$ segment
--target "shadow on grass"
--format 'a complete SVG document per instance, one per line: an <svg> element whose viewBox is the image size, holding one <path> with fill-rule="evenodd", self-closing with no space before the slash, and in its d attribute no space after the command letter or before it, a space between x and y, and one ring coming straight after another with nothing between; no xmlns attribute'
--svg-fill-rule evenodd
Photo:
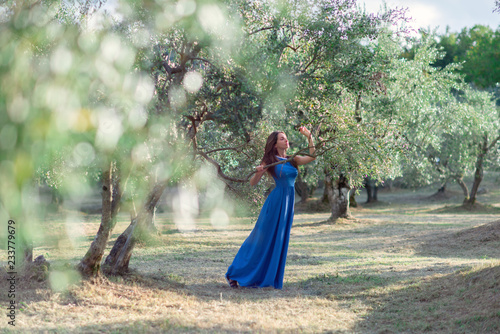
<svg viewBox="0 0 500 334"><path fill-rule="evenodd" d="M500 333L500 266L483 268L478 270L459 271L442 277L432 277L420 283L408 286L398 291L389 293L373 300L373 310L361 321L356 324L356 332L377 333L421 333L425 332L440 333Z"/></svg>
<svg viewBox="0 0 500 334"><path fill-rule="evenodd" d="M355 262L360 256L355 254L349 256L344 254L323 256L318 255L298 254L291 250L287 262L289 270L301 271L310 269L314 265L321 265L327 263L338 263L342 268L341 273L333 271L325 272L319 270L319 274L297 282L285 282L284 290L276 290L272 288L257 289L247 288L231 289L226 283L223 276L234 254L228 254L227 249L216 250L178 254L159 254L152 260L148 260L147 256L137 256L137 261L141 263L149 262L151 267L155 268L163 263L162 270L177 273L171 277L165 277L164 273L143 274L137 273L117 282L128 285L139 285L146 288L175 290L204 301L217 302L223 297L238 302L252 302L275 298L292 299L302 296L321 296L333 300L351 299L366 293L371 289L383 288L393 284L398 285L410 281L426 279L438 273L449 273L457 268L445 263L433 263L423 268L400 268L396 269L391 265L372 264L363 262L361 267ZM203 273L197 272L201 268L207 272L207 276ZM179 270L179 266L183 267L184 273Z"/></svg>
<svg viewBox="0 0 500 334"><path fill-rule="evenodd" d="M319 222L301 224L295 227L325 227L306 234L292 235L291 244L301 248L315 247L315 245L324 245L338 253L343 250L362 257L362 252L369 251L381 251L385 253L396 253L400 250L414 250L417 255L426 257L476 259L500 258L500 221L483 224L475 227L458 230L455 216L432 218L423 218L416 216L415 223L380 223L372 224L362 220L360 224L352 223L338 226L332 225L331 230L327 223ZM323 263L330 261L335 262L338 258L334 257L317 260ZM407 221L414 217L405 217Z"/></svg>
<svg viewBox="0 0 500 334"><path fill-rule="evenodd" d="M393 283L404 278L390 279L385 275L378 273L363 271L353 272L349 274L329 273L323 273L289 285L289 287L295 289L304 295L322 296L327 299L340 301L345 300L352 300L361 296L364 292L374 288L383 287Z"/></svg>
<svg viewBox="0 0 500 334"><path fill-rule="evenodd" d="M251 330L242 331L240 328L236 328L216 326L211 326L205 329L195 326L191 326L172 319L166 319L162 320L146 320L121 322L109 321L101 321L92 325L88 325L70 329L71 328L58 328L31 329L30 333L36 334L55 333L61 334L66 333L96 333L119 334L126 334L133 333L137 334L150 333L232 333L252 333ZM144 318L149 317L145 313Z"/></svg>
<svg viewBox="0 0 500 334"><path fill-rule="evenodd" d="M321 214L320 218L296 219L295 220L292 228L313 227L325 226L344 225L352 225L356 223L360 222L360 220L353 216L349 218L339 218L334 221L328 219L330 215L329 214L326 216Z"/></svg>
<svg viewBox="0 0 500 334"><path fill-rule="evenodd" d="M322 220L311 223L299 223L293 224L293 227L297 228L306 227L314 227L326 225L335 225L335 222L330 221L326 220Z"/></svg>
<svg viewBox="0 0 500 334"><path fill-rule="evenodd" d="M489 223L480 225L472 228L461 230L457 232L438 232L431 235L422 243L416 249L417 254L425 256L429 256L445 258L500 258L500 220Z"/></svg>
<svg viewBox="0 0 500 334"><path fill-rule="evenodd" d="M462 205L448 205L438 209L428 211L428 213L441 214L462 214L466 215L475 214L500 214L500 207L496 207L488 204L475 203L471 208L467 208Z"/></svg>
<svg viewBox="0 0 500 334"><path fill-rule="evenodd" d="M129 272L123 275L115 276L103 276L99 284L107 285L109 281L112 284L116 284L131 287L135 287L139 286L146 289L153 289L175 291L182 291L186 286L181 277L174 274L153 273L147 274L141 273L136 270L130 270Z"/></svg>
<svg viewBox="0 0 500 334"><path fill-rule="evenodd" d="M43 301L48 299L52 293L47 280L39 281L34 279L26 278L19 274L15 274L16 282L14 294L16 302L18 303L17 307L22 308L26 303ZM10 298L8 298L8 293L10 285L8 280L11 276L4 272L0 276L0 289L6 293L0 294L0 302L4 305L8 305Z"/></svg>
<svg viewBox="0 0 500 334"><path fill-rule="evenodd" d="M367 201L362 202L358 202L357 208L383 208L392 206L393 204L389 202L377 200L376 201L366 202Z"/></svg>

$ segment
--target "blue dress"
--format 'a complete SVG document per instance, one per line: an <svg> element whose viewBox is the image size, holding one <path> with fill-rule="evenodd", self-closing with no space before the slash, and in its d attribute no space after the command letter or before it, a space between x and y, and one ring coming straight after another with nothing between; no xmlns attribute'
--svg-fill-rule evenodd
<svg viewBox="0 0 500 334"><path fill-rule="evenodd" d="M293 222L295 194L294 184L299 171L288 162L279 165L275 166L275 178L276 186L268 196L262 208L256 223L252 231L240 248L226 274L227 277L238 282L240 286L251 287L273 287L280 290L283 285L283 280L291 227ZM286 159L278 157L281 161Z"/></svg>

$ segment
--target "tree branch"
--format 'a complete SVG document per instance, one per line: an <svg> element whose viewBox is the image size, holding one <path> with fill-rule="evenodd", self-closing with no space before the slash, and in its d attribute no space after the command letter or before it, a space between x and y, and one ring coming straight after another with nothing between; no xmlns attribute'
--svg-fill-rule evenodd
<svg viewBox="0 0 500 334"><path fill-rule="evenodd" d="M303 70L300 71L303 73L305 73L311 64L316 60L318 54L319 53L315 52L311 60L305 67Z"/></svg>
<svg viewBox="0 0 500 334"><path fill-rule="evenodd" d="M269 26L271 27L267 27L259 29L249 33L248 36L249 34L249 36L257 33L262 31L274 29L275 27L273 26Z"/></svg>
<svg viewBox="0 0 500 334"><path fill-rule="evenodd" d="M302 46L295 47L289 46L291 45L286 45L285 48L289 48L293 50L294 52L298 52L296 51Z"/></svg>
<svg viewBox="0 0 500 334"><path fill-rule="evenodd" d="M209 64L215 68L217 68L213 63L206 59L198 57L190 57L190 60L199 60L205 62Z"/></svg>
<svg viewBox="0 0 500 334"><path fill-rule="evenodd" d="M500 136L499 136L493 140L487 149L488 151L493 148L500 139Z"/></svg>
<svg viewBox="0 0 500 334"><path fill-rule="evenodd" d="M251 157L245 152L241 151L239 147L224 147L226 148L221 148L215 149L205 152L207 154L223 151L230 150L236 151L236 152L244 154L247 158L251 159Z"/></svg>
<svg viewBox="0 0 500 334"><path fill-rule="evenodd" d="M201 151L197 151L197 154L201 155L203 158L216 167L218 176L225 180L242 183L246 182L249 180L249 176L245 179L240 179L231 177L227 175L223 172L221 167L220 164L213 159L209 157L207 153Z"/></svg>
<svg viewBox="0 0 500 334"><path fill-rule="evenodd" d="M235 149L233 148L224 148L222 149L217 149L207 152L199 151L198 149L197 153L207 160L210 163L216 167L218 176L225 180L234 182L245 183L249 181L252 175L256 173L256 169L250 173L244 178L235 178L227 175L223 172L220 164L216 161L208 156L208 153L221 150L228 149ZM314 155L307 153L309 146L308 146L299 150L288 158L268 165L264 166L264 170L265 169L281 164L292 161L297 155L301 154L307 156L316 157L321 155L334 148L332 147L324 150L319 154L315 153ZM316 144L315 147L319 147L329 142L333 142L336 138L329 138L331 139L321 141Z"/></svg>

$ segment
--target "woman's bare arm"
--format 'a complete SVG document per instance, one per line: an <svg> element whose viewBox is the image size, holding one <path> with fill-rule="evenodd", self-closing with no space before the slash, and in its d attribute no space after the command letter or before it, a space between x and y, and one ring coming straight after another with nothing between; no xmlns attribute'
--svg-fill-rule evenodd
<svg viewBox="0 0 500 334"><path fill-rule="evenodd" d="M257 170L250 180L250 182L249 180L251 186L255 186L260 180L261 179L263 174L265 173L267 169L262 168L264 167L262 164L256 167Z"/></svg>
<svg viewBox="0 0 500 334"><path fill-rule="evenodd" d="M311 132L306 128L303 126L299 128L300 133L307 137L308 138L309 154L312 156L301 156L297 155L294 159L298 166L299 165L304 165L313 161L316 159L315 155L315 148L314 143Z"/></svg>

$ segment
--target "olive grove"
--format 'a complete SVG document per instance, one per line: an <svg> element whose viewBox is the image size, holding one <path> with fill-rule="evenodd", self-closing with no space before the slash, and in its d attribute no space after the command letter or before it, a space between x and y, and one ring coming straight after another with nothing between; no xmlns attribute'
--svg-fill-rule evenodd
<svg viewBox="0 0 500 334"><path fill-rule="evenodd" d="M405 9L389 9L378 14L366 13L352 0L293 1L120 1L109 7L102 1L71 5L61 1L7 2L0 7L0 106L5 112L0 112L0 190L2 223L12 219L18 224L19 247L29 254L31 241L43 239L47 231L41 228L47 207L39 202L37 181L47 183L59 196L77 203L99 186L102 206L101 227L77 268L84 276L98 276L102 270L111 274L126 274L136 243L142 236L158 232L154 223L155 210L166 189L177 189L176 221L180 230L199 212L198 194L206 191L205 204L216 222L231 214L225 201L230 197L258 203L269 183L251 189L247 182L260 159L267 134L278 129L287 132L295 154L306 146L296 131L300 125L309 125L315 138L317 160L299 181L304 198L323 177L331 211L330 221L349 216L349 195L368 177L378 181L399 176L414 155L413 165L433 163L448 171L438 177L460 179L475 160L476 178L480 181L485 156L495 151L498 140L498 116L488 95L468 90L454 63L440 69L431 66L439 57L439 50L425 42L410 60L401 57L407 33ZM119 212L130 212L130 225L116 240L108 256L104 254ZM470 152L456 161L452 151ZM473 200L479 182L475 183L467 199ZM467 126L457 127L465 118L470 121Z"/></svg>

